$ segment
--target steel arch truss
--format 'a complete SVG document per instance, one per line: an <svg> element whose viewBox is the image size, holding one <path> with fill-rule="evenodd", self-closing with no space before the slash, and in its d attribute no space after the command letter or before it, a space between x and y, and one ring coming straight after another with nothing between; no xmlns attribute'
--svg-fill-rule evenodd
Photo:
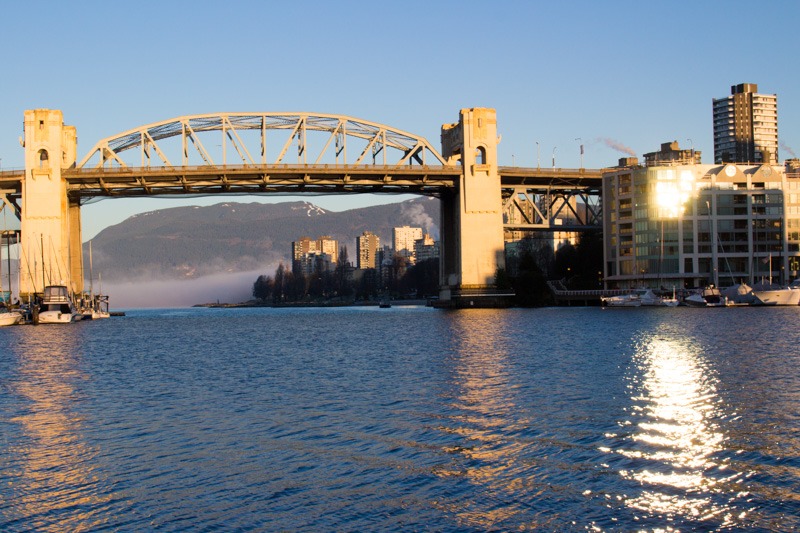
<svg viewBox="0 0 800 533"><path fill-rule="evenodd" d="M185 116L139 127L99 141L77 165L78 169L100 168L218 166L251 166L287 164L309 164L362 165L370 163L383 166L446 165L445 160L425 139L390 127L345 116L303 113L225 113ZM268 132L279 139L268 142ZM297 160L290 155L296 148Z"/></svg>
<svg viewBox="0 0 800 533"><path fill-rule="evenodd" d="M572 189L561 186L540 186L536 187L519 185L520 186L503 187L503 198L504 228L508 230L571 231L583 231L602 227L602 205L600 199L600 191L593 188Z"/></svg>

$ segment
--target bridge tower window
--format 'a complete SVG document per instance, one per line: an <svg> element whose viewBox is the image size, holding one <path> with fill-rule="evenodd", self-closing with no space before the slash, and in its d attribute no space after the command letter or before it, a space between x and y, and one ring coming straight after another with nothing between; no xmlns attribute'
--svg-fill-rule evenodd
<svg viewBox="0 0 800 533"><path fill-rule="evenodd" d="M483 165L487 164L486 163L486 151L485 147L481 146L480 146L476 148L475 156L476 160L476 164Z"/></svg>

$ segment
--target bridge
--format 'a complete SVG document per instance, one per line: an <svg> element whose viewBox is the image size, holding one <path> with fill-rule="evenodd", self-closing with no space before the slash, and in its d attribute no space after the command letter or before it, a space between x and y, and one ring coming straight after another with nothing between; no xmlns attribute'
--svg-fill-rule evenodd
<svg viewBox="0 0 800 533"><path fill-rule="evenodd" d="M203 196L217 194L312 194L410 193L440 198L441 301L457 302L461 295L492 294L495 271L504 266L504 230L578 230L598 226L601 220L600 197L602 170L501 167L497 165L497 128L495 110L485 108L462 109L458 122L441 126L441 155L426 139L388 126L345 116L304 113L229 113L185 116L142 126L98 141L81 161L77 159L77 135L75 127L64 125L61 111L44 109L26 110L24 122L25 171L0 171L0 197L21 221L21 257L27 273L20 280L21 295L41 292L47 279L60 272L76 293L84 290L80 206L94 198L117 198L162 195Z"/></svg>

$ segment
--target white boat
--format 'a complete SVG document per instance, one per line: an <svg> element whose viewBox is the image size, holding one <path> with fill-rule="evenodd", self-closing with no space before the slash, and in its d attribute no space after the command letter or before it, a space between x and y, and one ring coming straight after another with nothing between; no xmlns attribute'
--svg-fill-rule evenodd
<svg viewBox="0 0 800 533"><path fill-rule="evenodd" d="M642 306L653 306L674 307L678 305L678 300L674 297L664 297L656 295L651 289L637 289L634 294L638 295Z"/></svg>
<svg viewBox="0 0 800 533"><path fill-rule="evenodd" d="M22 319L22 314L18 312L10 311L5 312L0 312L0 326L4 326L15 325L19 323Z"/></svg>
<svg viewBox="0 0 800 533"><path fill-rule="evenodd" d="M739 283L739 284L720 290L722 296L726 298L735 305L761 305L761 303L756 297L751 287L745 283Z"/></svg>
<svg viewBox="0 0 800 533"><path fill-rule="evenodd" d="M789 287L782 287L771 285L756 285L753 289L753 294L758 301L763 305L800 306L800 290Z"/></svg>
<svg viewBox="0 0 800 533"><path fill-rule="evenodd" d="M688 296L684 300L685 304L692 307L726 307L734 304L733 302L723 295L721 293L719 289L713 286L710 286Z"/></svg>
<svg viewBox="0 0 800 533"><path fill-rule="evenodd" d="M79 320L82 316L75 307L66 286L57 285L55 286L46 286L44 290L44 294L38 314L38 324L70 323Z"/></svg>
<svg viewBox="0 0 800 533"><path fill-rule="evenodd" d="M642 302L638 295L634 293L608 297L601 297L601 305L608 307L641 307Z"/></svg>

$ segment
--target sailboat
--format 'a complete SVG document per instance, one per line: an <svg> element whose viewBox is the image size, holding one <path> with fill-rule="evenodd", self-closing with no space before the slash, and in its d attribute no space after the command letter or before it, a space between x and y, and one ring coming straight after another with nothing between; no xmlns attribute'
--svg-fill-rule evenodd
<svg viewBox="0 0 800 533"><path fill-rule="evenodd" d="M93 273L92 250L92 242L90 239L89 244L89 254L90 276L90 306L91 304L90 316L92 320L101 319L110 317L110 313L108 309L108 297L101 294L94 295L93 290ZM102 283L100 286L100 290L102 293Z"/></svg>
<svg viewBox="0 0 800 533"><path fill-rule="evenodd" d="M3 239L6 240L7 248L8 265L9 275L9 291L3 291L2 282L2 261L0 261L0 294L2 294L2 302L3 306L0 310L0 326L17 325L22 319L22 314L15 310L11 310L11 280L10 257L10 250L9 246L10 238L9 232L3 232Z"/></svg>

